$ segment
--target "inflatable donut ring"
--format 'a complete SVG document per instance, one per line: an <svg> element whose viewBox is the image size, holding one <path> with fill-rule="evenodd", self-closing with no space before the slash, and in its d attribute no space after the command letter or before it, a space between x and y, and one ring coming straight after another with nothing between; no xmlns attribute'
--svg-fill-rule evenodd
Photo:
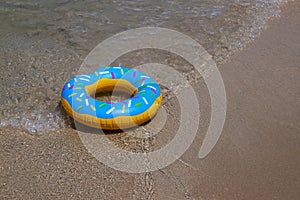
<svg viewBox="0 0 300 200"><path fill-rule="evenodd" d="M159 86L152 78L137 70L120 66L110 66L108 67L100 68L91 74L74 76L66 82L62 90L61 99L62 104L67 113L78 122L91 127L104 129L107 130L116 130L122 128L128 128L142 124L151 119L156 113L162 101L162 94ZM102 91L112 91L115 89L128 92L134 95L130 98L125 100L114 102L107 102L98 100L92 97L96 93Z"/></svg>

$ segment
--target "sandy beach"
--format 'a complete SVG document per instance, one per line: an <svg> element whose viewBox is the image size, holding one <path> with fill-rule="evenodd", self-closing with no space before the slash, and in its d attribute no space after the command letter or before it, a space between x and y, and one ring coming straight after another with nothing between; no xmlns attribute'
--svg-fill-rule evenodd
<svg viewBox="0 0 300 200"><path fill-rule="evenodd" d="M275 18L269 21L259 38L249 44L242 50L235 53L228 62L218 66L223 78L227 95L227 114L224 128L221 137L211 153L204 159L198 159L198 153L208 126L210 115L210 101L205 82L201 79L192 85L203 93L198 94L202 116L196 138L191 146L180 159L167 167L158 171L139 174L133 174L117 171L97 161L87 150L82 143L76 131L72 128L65 128L45 134L31 134L14 127L0 127L0 199L197 199L202 200L219 199L238 200L245 199L253 200L282 199L297 200L300 196L300 87L300 1L295 1L283 5L281 17ZM155 146L160 146L159 136L153 141L146 141L132 142L126 133L109 134L110 139L121 147L143 152L145 143ZM162 133L172 139L173 130L178 124L168 119ZM176 98L171 98L162 105L176 116Z"/></svg>

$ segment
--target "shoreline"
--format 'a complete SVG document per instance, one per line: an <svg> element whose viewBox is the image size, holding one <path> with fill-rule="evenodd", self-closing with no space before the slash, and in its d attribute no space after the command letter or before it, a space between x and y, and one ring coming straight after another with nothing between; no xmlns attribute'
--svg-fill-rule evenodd
<svg viewBox="0 0 300 200"><path fill-rule="evenodd" d="M76 131L70 128L66 128L48 134L38 135L31 135L12 127L0 127L0 157L2 161L0 165L0 198L64 198L139 199L278 199L296 199L300 196L299 187L300 162L298 158L300 153L299 138L300 128L298 124L300 120L299 99L300 72L299 68L300 58L300 1L285 3L282 7L281 17L268 20L266 26L255 40L249 43L240 51L234 52L229 61L218 67L223 77L226 89L228 106L226 122L220 139L211 153L203 161L196 158L209 122L209 96L204 82L200 80L194 87L205 92L199 95L203 115L198 135L189 150L176 162L160 171L143 174L129 174L113 170L100 163L84 148ZM115 141L121 141L128 138L123 134L116 136L109 136ZM175 125L169 122L166 129L172 130ZM117 144L130 148L130 144L125 142ZM142 147L143 143L136 146L137 149ZM172 112L177 109L170 106Z"/></svg>

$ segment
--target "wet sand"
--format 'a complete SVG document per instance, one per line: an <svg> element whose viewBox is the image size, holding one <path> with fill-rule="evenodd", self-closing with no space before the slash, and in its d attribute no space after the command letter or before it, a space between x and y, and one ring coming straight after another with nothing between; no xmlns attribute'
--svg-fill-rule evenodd
<svg viewBox="0 0 300 200"><path fill-rule="evenodd" d="M187 152L177 161L171 165L156 172L141 174L130 174L116 171L102 164L90 155L81 142L77 133L71 128L67 128L41 135L32 135L15 128L0 128L0 199L96 199L231 199L298 199L300 195L300 129L299 125L300 117L300 72L299 68L300 58L300 1L295 1L284 6L282 16L269 22L266 29L256 41L248 45L243 51L237 52L233 55L231 61L219 67L226 87L228 108L226 122L220 139L211 153L203 160L198 159L198 154L208 123L210 115L210 105L209 96L204 82L200 79L192 86L204 92L198 94L202 116L197 136L194 142ZM132 148L127 136L121 133L109 137L124 148ZM168 120L162 133L172 138L174 127L178 127L177 121ZM177 112L176 99L171 98L168 102L164 102L165 109L175 116ZM163 141L156 138L150 145L157 145ZM140 142L134 149L143 148L144 143Z"/></svg>

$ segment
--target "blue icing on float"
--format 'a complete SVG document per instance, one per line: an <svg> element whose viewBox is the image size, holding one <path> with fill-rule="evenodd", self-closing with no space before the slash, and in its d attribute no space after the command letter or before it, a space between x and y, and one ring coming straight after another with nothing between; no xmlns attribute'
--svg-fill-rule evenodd
<svg viewBox="0 0 300 200"><path fill-rule="evenodd" d="M137 70L120 66L110 66L101 68L90 74L84 75L73 76L64 86L61 94L62 98L68 102L74 112L89 115L101 119L112 119L121 116L136 116L145 112L156 102L159 97L161 98L161 91L159 86L152 78ZM91 97L86 90L86 87L98 82L100 79L105 80L112 80L112 79L128 81L133 87L137 88L137 91L133 97L125 100L114 102L109 102L97 100Z"/></svg>

